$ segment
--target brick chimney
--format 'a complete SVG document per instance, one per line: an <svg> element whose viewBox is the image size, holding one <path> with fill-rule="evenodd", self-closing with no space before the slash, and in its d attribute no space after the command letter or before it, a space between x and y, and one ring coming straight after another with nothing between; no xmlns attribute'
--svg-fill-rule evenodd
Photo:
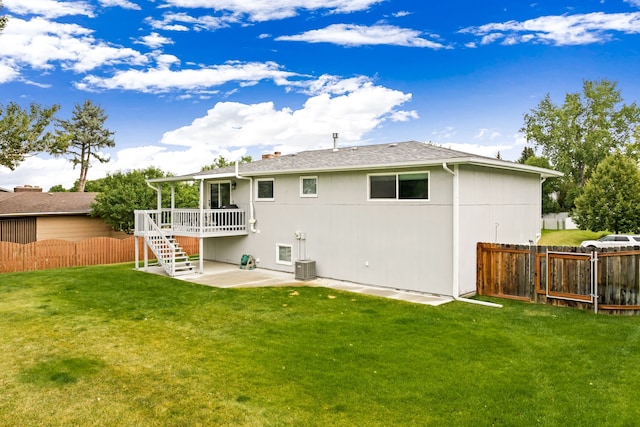
<svg viewBox="0 0 640 427"><path fill-rule="evenodd" d="M274 157L279 157L281 156L281 152L279 151L275 151L277 152L271 153L262 154L262 160L276 158Z"/></svg>
<svg viewBox="0 0 640 427"><path fill-rule="evenodd" d="M34 186L30 185L27 184L27 185L15 187L13 191L17 193L20 192L42 192L42 188L38 186Z"/></svg>

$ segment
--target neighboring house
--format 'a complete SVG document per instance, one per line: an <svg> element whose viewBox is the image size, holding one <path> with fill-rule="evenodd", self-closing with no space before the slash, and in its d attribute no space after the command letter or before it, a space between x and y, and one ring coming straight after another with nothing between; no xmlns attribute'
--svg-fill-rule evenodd
<svg viewBox="0 0 640 427"><path fill-rule="evenodd" d="M200 238L201 272L203 259L239 264L244 253L255 257L258 267L294 273L312 262L298 260L314 260L317 276L353 282L457 297L476 290L476 242L528 243L537 241L541 228L541 183L545 178L561 176L558 172L451 150L431 144L412 141L399 143L316 150L281 156L277 153L255 162L181 176L148 180L152 186L171 185L179 181L197 181L200 187L200 209L181 209L176 207L159 211L136 211L136 233L150 244L161 235L188 235Z"/></svg>
<svg viewBox="0 0 640 427"><path fill-rule="evenodd" d="M90 238L103 236L118 237L111 227L100 219L90 217L91 204L97 193L60 192L49 193L43 192L40 187L24 186L15 188L13 192L0 192L0 241L19 243L30 243L36 241L55 239L71 241L79 241Z"/></svg>

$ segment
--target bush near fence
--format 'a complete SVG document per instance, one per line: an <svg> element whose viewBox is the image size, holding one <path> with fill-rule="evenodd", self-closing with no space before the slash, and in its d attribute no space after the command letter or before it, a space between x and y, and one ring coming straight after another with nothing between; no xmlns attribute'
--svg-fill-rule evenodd
<svg viewBox="0 0 640 427"><path fill-rule="evenodd" d="M9 242L0 242L0 273L28 271L70 267L131 262L135 261L135 236L122 239L103 237L92 238L78 242L59 240L51 240L39 241L27 244L21 244ZM190 255L198 254L199 249L198 239L191 237L176 237L176 239L186 253ZM143 258L144 245L140 237L140 259ZM149 251L149 259L155 259L154 255Z"/></svg>
<svg viewBox="0 0 640 427"><path fill-rule="evenodd" d="M477 294L482 295L513 299L553 305L567 306L614 313L640 314L640 247L598 249L596 252L588 248L570 247L515 245L487 243L477 243Z"/></svg>

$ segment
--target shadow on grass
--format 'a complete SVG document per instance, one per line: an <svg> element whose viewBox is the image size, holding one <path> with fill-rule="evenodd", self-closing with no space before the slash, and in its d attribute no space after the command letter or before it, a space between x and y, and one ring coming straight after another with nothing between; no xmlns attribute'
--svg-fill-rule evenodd
<svg viewBox="0 0 640 427"><path fill-rule="evenodd" d="M63 386L69 384L76 383L80 378L95 374L101 370L105 365L102 361L90 358L54 358L41 362L19 373L19 378L21 382L45 386Z"/></svg>

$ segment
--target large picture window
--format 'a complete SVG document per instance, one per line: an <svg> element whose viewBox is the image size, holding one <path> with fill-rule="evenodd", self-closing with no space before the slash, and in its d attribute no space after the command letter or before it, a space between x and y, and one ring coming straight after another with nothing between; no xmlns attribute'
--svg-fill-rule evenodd
<svg viewBox="0 0 640 427"><path fill-rule="evenodd" d="M274 179L272 178L270 179L258 179L256 182L257 190L256 199L263 201L274 201Z"/></svg>
<svg viewBox="0 0 640 427"><path fill-rule="evenodd" d="M429 172L413 172L411 173L381 174L375 174L369 175L369 200L429 200Z"/></svg>

